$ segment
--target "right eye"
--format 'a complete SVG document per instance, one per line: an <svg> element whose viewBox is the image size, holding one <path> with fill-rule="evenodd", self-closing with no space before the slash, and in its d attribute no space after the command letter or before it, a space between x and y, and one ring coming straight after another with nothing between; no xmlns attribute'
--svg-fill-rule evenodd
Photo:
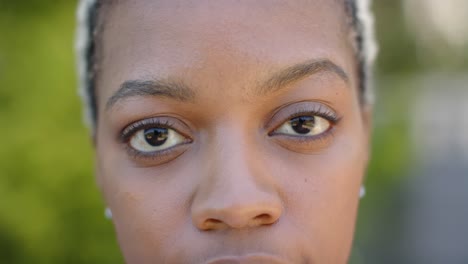
<svg viewBox="0 0 468 264"><path fill-rule="evenodd" d="M165 127L159 127L155 126L150 128L142 129L138 130L130 139L129 144L133 149L142 153L149 153L161 151L169 149L178 145L183 144L187 142L187 138L182 135L173 129Z"/></svg>
<svg viewBox="0 0 468 264"><path fill-rule="evenodd" d="M277 129L275 130L275 134L279 134L295 136L311 137L319 135L325 133L331 126L331 122L324 118L316 115L311 114L307 115L295 117L287 121Z"/></svg>

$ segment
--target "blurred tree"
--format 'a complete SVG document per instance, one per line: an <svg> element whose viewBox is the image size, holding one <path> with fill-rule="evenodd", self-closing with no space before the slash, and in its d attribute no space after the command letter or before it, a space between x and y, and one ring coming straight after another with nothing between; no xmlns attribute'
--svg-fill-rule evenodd
<svg viewBox="0 0 468 264"><path fill-rule="evenodd" d="M94 181L92 165L92 152L87 133L81 122L81 107L76 91L73 47L75 2L71 1L0 1L0 119L1 123L0 174L0 263L117 263L122 262L117 246L111 223L103 218L103 206Z"/></svg>

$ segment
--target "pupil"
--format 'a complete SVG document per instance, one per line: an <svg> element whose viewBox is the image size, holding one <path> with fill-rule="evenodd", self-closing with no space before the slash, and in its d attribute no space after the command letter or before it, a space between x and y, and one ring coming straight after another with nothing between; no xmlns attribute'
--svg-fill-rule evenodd
<svg viewBox="0 0 468 264"><path fill-rule="evenodd" d="M146 142L152 146L156 147L160 146L165 143L168 137L168 129L166 128L151 128L145 130L144 133L145 138Z"/></svg>
<svg viewBox="0 0 468 264"><path fill-rule="evenodd" d="M298 117L291 119L290 124L291 122L291 126L296 133L301 134L307 134L314 128L315 122L315 118L312 116L301 116L303 117Z"/></svg>

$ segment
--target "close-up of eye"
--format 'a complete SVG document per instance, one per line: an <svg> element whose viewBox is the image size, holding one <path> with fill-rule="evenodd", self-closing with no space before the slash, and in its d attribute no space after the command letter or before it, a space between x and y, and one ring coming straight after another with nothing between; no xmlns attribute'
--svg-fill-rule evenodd
<svg viewBox="0 0 468 264"><path fill-rule="evenodd" d="M331 126L331 122L324 118L319 116L315 116L311 115L312 116L301 116L295 117L282 124L279 128L274 131L275 134L279 134L295 136L314 136L319 135L329 130Z"/></svg>
<svg viewBox="0 0 468 264"><path fill-rule="evenodd" d="M296 103L286 105L279 109L273 116L269 124L269 132L268 136L285 149L295 152L302 153L316 153L328 147L333 143L334 133L331 133L342 118L334 109L324 103L311 101L303 101Z"/></svg>
<svg viewBox="0 0 468 264"><path fill-rule="evenodd" d="M273 115L271 120L267 126L269 131L268 136L285 149L295 152L306 154L307 153L315 153L329 147L333 142L335 127L343 117L336 110L324 103L316 101L303 101L289 104L278 109Z"/></svg>
<svg viewBox="0 0 468 264"><path fill-rule="evenodd" d="M169 149L170 148L186 142L186 138L174 130L169 128L161 127L153 127L148 129L141 129L134 134L129 141L129 145L133 148L138 151L147 153Z"/></svg>
<svg viewBox="0 0 468 264"><path fill-rule="evenodd" d="M168 161L182 154L186 148L181 148L192 142L192 139L188 136L189 130L184 123L175 118L165 117L156 117L138 121L129 125L120 134L121 143L126 144L129 155L135 158L151 158L151 160L158 160L158 163ZM153 161L151 165L156 165Z"/></svg>

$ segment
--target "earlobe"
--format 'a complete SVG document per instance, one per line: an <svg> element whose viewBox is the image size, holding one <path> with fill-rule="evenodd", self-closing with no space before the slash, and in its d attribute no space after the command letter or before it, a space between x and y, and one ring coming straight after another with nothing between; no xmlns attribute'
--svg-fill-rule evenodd
<svg viewBox="0 0 468 264"><path fill-rule="evenodd" d="M364 185L361 185L359 193L359 198L361 199L365 197L366 193L366 189Z"/></svg>
<svg viewBox="0 0 468 264"><path fill-rule="evenodd" d="M110 208L108 207L106 207L104 211L104 215L106 219L111 220L112 220L112 212Z"/></svg>

